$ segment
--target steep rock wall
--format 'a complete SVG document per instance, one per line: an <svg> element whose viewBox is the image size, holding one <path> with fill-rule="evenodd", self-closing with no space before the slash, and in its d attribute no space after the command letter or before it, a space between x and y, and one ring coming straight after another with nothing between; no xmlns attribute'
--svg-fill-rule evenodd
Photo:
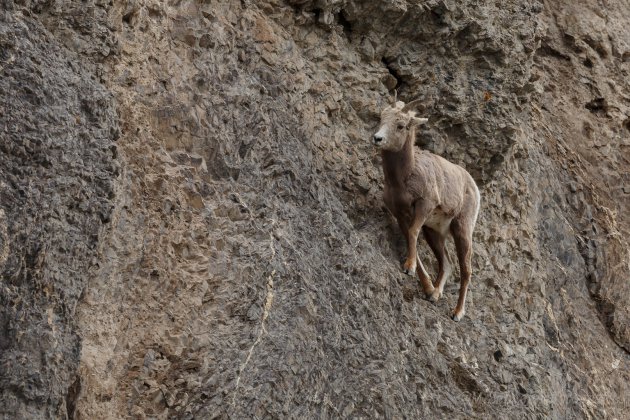
<svg viewBox="0 0 630 420"><path fill-rule="evenodd" d="M80 81L94 76L115 97L120 131L115 157L121 169L103 178L116 184L104 193L88 193L114 202L103 235L89 237L99 248L79 255L60 254L59 260L88 262L97 251L93 267L76 267L81 282L75 289L56 279L55 290L80 290L88 283L78 308L53 321L53 326L67 325L68 334L55 336L67 349L63 364L46 366L37 392L53 396L48 400L13 391L6 412L85 418L118 417L411 417L436 416L488 418L509 412L522 417L623 417L628 407L629 358L627 221L622 216L628 207L624 181L628 179L628 31L622 24L627 9L573 4L386 1L145 2L17 4L4 15L16 23L35 25L61 52L80 63ZM449 280L443 301L433 305L421 298L416 281L400 274L403 240L381 203L379 158L368 141L393 88L406 100L424 96L429 123L417 143L467 167L482 187L483 206L475 238L474 275L467 318L457 325L447 317L456 300L457 280ZM35 315L30 314L18 329L37 335ZM40 200L26 207L50 221ZM3 376L21 385L25 378L7 368ZM24 283L24 294L40 299L43 292ZM88 153L92 149L70 142L65 148ZM3 43L3 72L12 65ZM10 117L29 108L25 105L8 109ZM9 258L19 258L19 247L9 247ZM80 367L76 371L78 336L81 340ZM60 299L74 307L78 294ZM422 240L422 258L433 261ZM34 313L44 307L36 302L27 305ZM20 208L2 201L6 213ZM73 218L67 226L84 226Z"/></svg>
<svg viewBox="0 0 630 420"><path fill-rule="evenodd" d="M4 418L62 418L68 414L67 396L72 394L80 357L81 343L77 328L76 305L87 284L89 274L98 264L98 248L101 229L110 219L113 203L113 185L117 172L115 141L120 133L112 95L97 81L82 61L69 51L36 20L24 16L19 9L8 3L0 15L0 271L2 281L0 288L0 412Z"/></svg>

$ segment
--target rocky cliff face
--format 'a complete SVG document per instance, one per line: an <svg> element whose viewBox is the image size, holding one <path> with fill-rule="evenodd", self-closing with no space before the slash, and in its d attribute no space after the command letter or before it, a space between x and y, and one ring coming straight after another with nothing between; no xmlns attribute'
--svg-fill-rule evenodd
<svg viewBox="0 0 630 420"><path fill-rule="evenodd" d="M217 1L39 2L5 0L0 20L0 198L0 327L2 414L7 418L406 417L489 418L509 412L517 417L567 417L624 418L630 408L630 260L628 255L630 166L630 38L628 5L561 2L388 1L318 0ZM368 141L394 88L404 101L423 96L429 124L418 134L418 144L466 167L482 187L482 209L475 236L474 272L466 319L456 324L447 317L458 295L457 272L437 305L422 299L417 281L401 274L404 241L381 203L380 158ZM431 265L434 260L421 240L421 256Z"/></svg>
<svg viewBox="0 0 630 420"><path fill-rule="evenodd" d="M30 18L14 6L8 5L0 17L0 274L0 412L4 418L50 418L66 416L64 401L71 397L81 354L81 340L76 309L78 301L87 284L91 272L98 264L99 231L109 223L114 203L114 185L118 172L115 141L120 135L113 97L109 91L94 79L94 74L81 58L71 53L37 20Z"/></svg>

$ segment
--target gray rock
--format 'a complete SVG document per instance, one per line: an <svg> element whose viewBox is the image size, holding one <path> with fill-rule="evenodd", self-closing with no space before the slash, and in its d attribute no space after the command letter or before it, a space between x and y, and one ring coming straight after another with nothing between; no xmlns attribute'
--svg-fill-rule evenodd
<svg viewBox="0 0 630 420"><path fill-rule="evenodd" d="M363 417L368 418L496 418L507 412L522 418L624 417L630 377L630 288L627 261L630 195L619 194L628 178L627 153L628 78L622 60L627 49L627 12L622 6L567 2L380 1L327 0L186 2L168 5L151 0L143 2L6 2L0 28L0 268L2 272L0 322L0 412L6 418L263 418ZM415 281L400 273L405 243L382 203L380 161L368 141L394 88L405 102L422 96L429 124L419 135L418 144L466 167L482 187L482 210L475 234L474 267L466 318L458 325L449 320L458 289L457 271L437 305L423 299ZM419 252L433 274L436 266L423 240Z"/></svg>

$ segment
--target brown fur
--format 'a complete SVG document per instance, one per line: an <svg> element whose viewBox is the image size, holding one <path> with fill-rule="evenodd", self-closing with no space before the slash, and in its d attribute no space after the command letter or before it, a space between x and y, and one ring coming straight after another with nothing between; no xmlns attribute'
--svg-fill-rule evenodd
<svg viewBox="0 0 630 420"><path fill-rule="evenodd" d="M478 214L480 203L479 191L474 181L465 169L433 154L415 147L415 127L428 120L415 117L415 112L407 110L402 102L397 102L394 106L386 108L381 115L381 127L374 137L375 144L382 149L384 181L384 200L387 207L395 217L407 241L408 253L403 269L408 275L417 272L425 294L434 302L441 296L445 281L450 271L450 259L444 245L448 232L453 236L460 266L461 282L458 303L452 315L457 322L464 316L466 294L471 275L472 235ZM421 229L438 262L438 274L435 283L431 282L417 255L417 238Z"/></svg>

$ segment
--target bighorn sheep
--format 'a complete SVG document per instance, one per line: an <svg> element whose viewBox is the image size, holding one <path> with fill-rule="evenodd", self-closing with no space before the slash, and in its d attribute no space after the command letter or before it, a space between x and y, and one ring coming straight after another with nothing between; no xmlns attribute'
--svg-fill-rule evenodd
<svg viewBox="0 0 630 420"><path fill-rule="evenodd" d="M384 178L384 202L396 219L407 241L408 254L402 270L411 276L416 270L424 292L434 303L441 297L446 279L450 272L450 259L444 244L449 231L454 240L460 266L461 280L458 304L452 313L452 319L459 322L465 314L465 303L468 286L471 276L472 236L480 206L479 190L470 174L463 168L435 155L414 146L416 126L427 122L428 118L418 118L413 110L418 104L418 100L406 105L399 100L382 111L380 128L373 138L374 144L381 150ZM438 260L438 276L433 284L417 255L417 239L421 228L428 244Z"/></svg>

